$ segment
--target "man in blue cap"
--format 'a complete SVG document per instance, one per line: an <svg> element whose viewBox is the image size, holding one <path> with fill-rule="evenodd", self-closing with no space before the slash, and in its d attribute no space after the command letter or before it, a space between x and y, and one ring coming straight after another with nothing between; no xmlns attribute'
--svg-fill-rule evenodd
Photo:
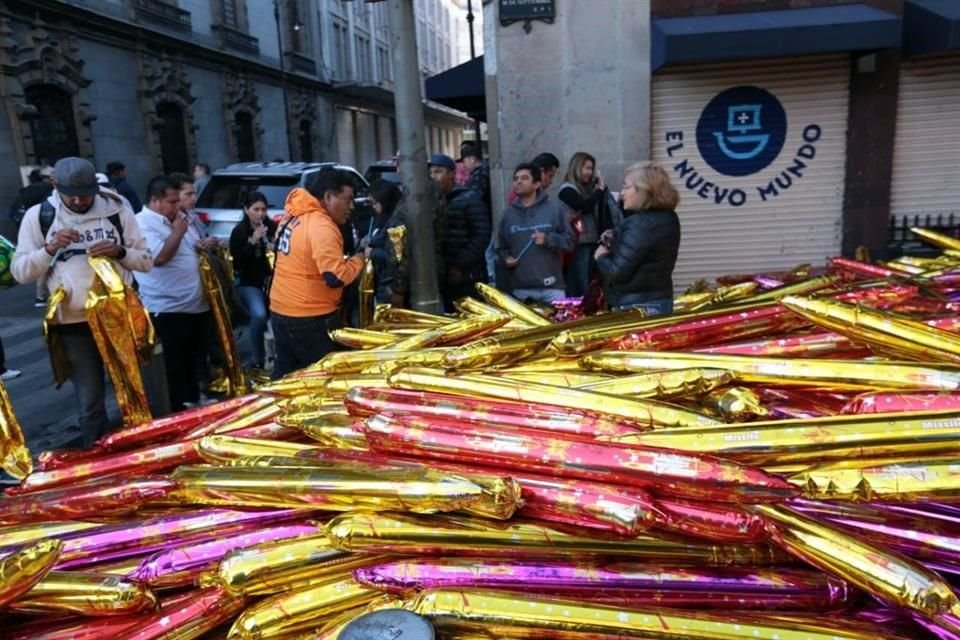
<svg viewBox="0 0 960 640"><path fill-rule="evenodd" d="M454 301L476 293L475 283L488 281L485 253L491 239L492 227L490 212L481 194L472 189L455 185L456 164L452 158L443 154L434 154L428 162L431 179L443 194L447 207L447 223L443 246L445 272L439 274L440 290L446 312L454 312Z"/></svg>

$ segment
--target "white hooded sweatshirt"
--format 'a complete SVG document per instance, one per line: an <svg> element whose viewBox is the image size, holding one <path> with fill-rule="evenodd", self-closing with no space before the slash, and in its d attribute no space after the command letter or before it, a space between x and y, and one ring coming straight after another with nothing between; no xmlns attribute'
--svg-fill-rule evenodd
<svg viewBox="0 0 960 640"><path fill-rule="evenodd" d="M68 324L86 322L84 310L87 294L93 283L94 273L87 260L86 248L104 239L120 244L120 232L109 219L112 215L119 215L126 254L119 262L121 276L129 285L133 279L131 271L147 272L152 268L153 259L134 215L119 196L109 190L102 190L87 213L79 214L67 208L55 190L47 200L55 209L54 219L45 238L42 233L39 218L42 205L38 204L28 210L21 223L16 250L11 265L11 271L17 282L26 283L37 280L49 270L48 286L51 293L62 285L67 295L60 308L58 324ZM59 229L74 228L80 235L80 240L65 248L51 268L52 257L44 247Z"/></svg>

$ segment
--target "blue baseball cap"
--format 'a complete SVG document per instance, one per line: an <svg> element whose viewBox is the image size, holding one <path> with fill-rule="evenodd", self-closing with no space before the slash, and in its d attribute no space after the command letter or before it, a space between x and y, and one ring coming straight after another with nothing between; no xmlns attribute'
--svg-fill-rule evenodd
<svg viewBox="0 0 960 640"><path fill-rule="evenodd" d="M451 157L444 154L433 154L428 161L428 167L437 166L446 168L452 171L456 171L456 165L454 161Z"/></svg>

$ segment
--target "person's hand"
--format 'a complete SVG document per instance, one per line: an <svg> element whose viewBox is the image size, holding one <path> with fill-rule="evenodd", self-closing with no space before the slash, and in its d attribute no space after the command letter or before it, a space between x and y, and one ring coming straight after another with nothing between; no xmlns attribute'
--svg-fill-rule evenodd
<svg viewBox="0 0 960 640"><path fill-rule="evenodd" d="M252 234L251 242L255 244L261 240L266 234L268 230L266 225L261 224L255 228Z"/></svg>
<svg viewBox="0 0 960 640"><path fill-rule="evenodd" d="M541 231L537 231L533 233L532 232L531 237L534 243L539 246L543 246L545 242L546 238L545 232Z"/></svg>
<svg viewBox="0 0 960 640"><path fill-rule="evenodd" d="M189 227L189 221L187 216L184 212L179 212L172 223L173 232L181 236L185 234Z"/></svg>
<svg viewBox="0 0 960 640"><path fill-rule="evenodd" d="M609 253L610 251L608 247L602 244L596 248L594 255L594 259L598 259L603 256Z"/></svg>
<svg viewBox="0 0 960 640"><path fill-rule="evenodd" d="M120 246L110 240L101 240L87 247L87 252L88 256L93 257L101 256L115 258L120 254Z"/></svg>
<svg viewBox="0 0 960 640"><path fill-rule="evenodd" d="M613 238L613 229L606 229L601 235L601 241L604 246L609 247L612 242Z"/></svg>
<svg viewBox="0 0 960 640"><path fill-rule="evenodd" d="M78 242L82 239L79 233L76 229L68 228L64 228L58 230L51 239L45 246L46 253L53 255L59 250L67 247L74 242Z"/></svg>
<svg viewBox="0 0 960 640"><path fill-rule="evenodd" d="M448 283L454 285L458 284L462 281L463 277L461 270L457 267L453 266L448 269L447 279Z"/></svg>
<svg viewBox="0 0 960 640"><path fill-rule="evenodd" d="M369 246L365 246L363 250L364 257L365 259L369 259L371 257L373 248Z"/></svg>
<svg viewBox="0 0 960 640"><path fill-rule="evenodd" d="M214 237L208 237L204 238L197 242L195 246L198 251L204 251L214 249L219 246L219 240Z"/></svg>
<svg viewBox="0 0 960 640"><path fill-rule="evenodd" d="M405 295L398 293L393 293L391 296L390 305L394 308L403 308L405 304Z"/></svg>
<svg viewBox="0 0 960 640"><path fill-rule="evenodd" d="M511 256L507 256L504 261L504 265L508 268L515 268L519 263L518 259Z"/></svg>
<svg viewBox="0 0 960 640"><path fill-rule="evenodd" d="M597 177L597 186L600 190L604 190L608 187L603 177L598 172Z"/></svg>
<svg viewBox="0 0 960 640"><path fill-rule="evenodd" d="M358 252L364 251L368 248L370 241L369 237L366 236L359 241Z"/></svg>

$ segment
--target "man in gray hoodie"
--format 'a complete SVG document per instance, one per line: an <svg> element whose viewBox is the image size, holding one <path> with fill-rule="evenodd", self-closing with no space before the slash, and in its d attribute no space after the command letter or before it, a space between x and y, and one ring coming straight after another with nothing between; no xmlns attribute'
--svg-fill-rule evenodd
<svg viewBox="0 0 960 640"><path fill-rule="evenodd" d="M548 304L565 297L565 285L563 277L562 254L572 250L575 242L566 213L558 203L551 200L540 187L541 173L539 168L528 162L517 166L514 172L513 189L517 197L504 211L500 226L498 257L501 262L510 272L512 295L521 300L531 299Z"/></svg>

